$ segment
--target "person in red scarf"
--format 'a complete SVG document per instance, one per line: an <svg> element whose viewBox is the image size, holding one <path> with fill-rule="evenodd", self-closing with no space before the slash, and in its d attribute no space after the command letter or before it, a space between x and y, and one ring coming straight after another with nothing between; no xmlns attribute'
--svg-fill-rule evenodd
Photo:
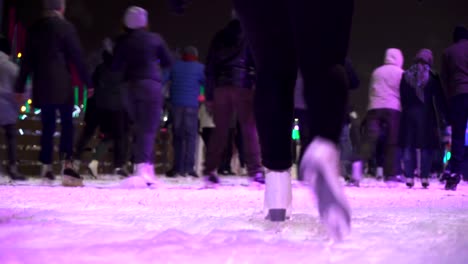
<svg viewBox="0 0 468 264"><path fill-rule="evenodd" d="M190 175L188 176L199 177L194 169L195 163L195 156L198 125L198 114L200 87L205 84L204 65L198 61L198 50L192 46L187 46L182 52L182 58L176 62L171 70L169 79L171 83L170 88L170 101L172 109L173 123L173 135L174 159L173 168L166 175L172 177Z"/></svg>

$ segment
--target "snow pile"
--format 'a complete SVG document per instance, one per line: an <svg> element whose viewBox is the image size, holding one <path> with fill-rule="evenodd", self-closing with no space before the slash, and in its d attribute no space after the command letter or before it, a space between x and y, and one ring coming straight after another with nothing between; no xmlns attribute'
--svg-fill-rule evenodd
<svg viewBox="0 0 468 264"><path fill-rule="evenodd" d="M381 183L370 180L363 183L363 187L346 189L353 207L353 234L341 244L330 244L323 229L319 223L313 199L306 188L296 184L294 190L294 213L291 220L285 223L271 223L264 220L263 207L263 190L245 186L246 179L233 178L217 189L202 189L202 183L196 180L164 180L156 189L122 189L117 181L87 181L85 188L42 187L37 180L18 186L0 185L0 263L275 263L448 263L468 263L468 185L462 184L457 192L445 192L441 184L433 181L429 191L418 188L410 191L403 186L396 188L387 188Z"/></svg>

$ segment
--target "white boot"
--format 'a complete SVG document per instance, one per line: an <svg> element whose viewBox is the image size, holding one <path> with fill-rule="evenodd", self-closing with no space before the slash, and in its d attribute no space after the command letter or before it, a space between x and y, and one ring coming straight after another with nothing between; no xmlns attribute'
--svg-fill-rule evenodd
<svg viewBox="0 0 468 264"><path fill-rule="evenodd" d="M95 160L92 160L88 165L88 169L92 177L96 178L98 177L98 173L99 161Z"/></svg>
<svg viewBox="0 0 468 264"><path fill-rule="evenodd" d="M352 173L351 177L350 184L355 186L359 186L361 181L363 177L364 166L362 161L354 161L352 165Z"/></svg>
<svg viewBox="0 0 468 264"><path fill-rule="evenodd" d="M385 179L384 178L384 174L383 167L377 167L376 174L376 179L381 180Z"/></svg>
<svg viewBox="0 0 468 264"><path fill-rule="evenodd" d="M285 221L287 213L291 211L292 197L292 193L291 174L289 170L285 171L268 171L265 175L265 192L264 203L265 209L268 213L267 218L270 220L275 222L280 221Z"/></svg>
<svg viewBox="0 0 468 264"><path fill-rule="evenodd" d="M147 183L152 184L156 184L157 182L156 174L155 173L155 169L153 164L147 163L146 166L146 174L144 174L145 180L146 178Z"/></svg>
<svg viewBox="0 0 468 264"><path fill-rule="evenodd" d="M138 163L140 164L136 164L136 168L134 174L134 176L140 177L144 179L147 183L151 184L155 184L157 182L156 179L154 172L154 168L151 164L145 163Z"/></svg>
<svg viewBox="0 0 468 264"><path fill-rule="evenodd" d="M302 161L300 171L304 179L310 183L312 192L317 198L319 212L322 222L326 227L329 233L334 240L340 240L350 232L351 213L349 203L345 195L342 184L340 181L340 158L339 151L335 144L327 140L316 138L307 148Z"/></svg>

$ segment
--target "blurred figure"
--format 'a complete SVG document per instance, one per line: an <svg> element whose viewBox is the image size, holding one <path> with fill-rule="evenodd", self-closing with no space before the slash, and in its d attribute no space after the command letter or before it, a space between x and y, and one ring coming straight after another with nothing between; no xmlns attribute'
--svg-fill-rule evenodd
<svg viewBox="0 0 468 264"><path fill-rule="evenodd" d="M207 107L214 115L215 128L209 143L205 162L204 173L209 183L218 183L219 179L216 174L216 170L221 164L223 152L226 148L226 144L232 144L232 139L227 142L231 124L235 124L236 116L239 123L243 139L245 160L249 176L256 182L263 182L263 170L260 161L260 152L254 114L254 69L253 61L250 55L246 40L239 21L235 16L227 26L215 35L210 47L207 59L206 73L207 83L206 91Z"/></svg>
<svg viewBox="0 0 468 264"><path fill-rule="evenodd" d="M74 92L71 81L70 64L75 66L83 83L88 87L88 94L93 94L92 84L85 65L78 35L73 25L64 18L65 6L65 0L43 0L44 11L43 17L34 24L29 30L24 54L22 58L20 74L16 86L19 101L23 100L22 95L25 91L25 84L29 75L33 76L32 80L33 84L32 98L34 106L41 109L42 130L40 160L43 165L41 176L49 180L55 180L52 168L54 142L53 138L56 128L56 111L60 112L61 126L60 149L60 157L63 167L62 184L66 186L83 186L82 179L78 172L73 167L73 139L74 130L73 126Z"/></svg>
<svg viewBox="0 0 468 264"><path fill-rule="evenodd" d="M452 129L452 157L449 163L450 171L445 176L447 190L455 190L462 177L462 172L461 165L465 158L465 133L467 125L468 115L468 30L462 26L455 27L453 38L455 43L445 50L442 61L441 78L446 95L448 96L450 109L450 122Z"/></svg>
<svg viewBox="0 0 468 264"><path fill-rule="evenodd" d="M414 176L417 160L417 149L420 149L421 157L419 172L423 188L429 187L429 179L433 158L434 150L440 147L440 121L443 117L446 109L444 97L439 77L431 70L433 65L433 56L431 50L425 49L419 51L414 60L413 64L404 74L401 82L400 89L402 110L401 123L401 136L400 140L403 153L404 168L406 179L406 185L411 189L414 185Z"/></svg>
<svg viewBox="0 0 468 264"><path fill-rule="evenodd" d="M124 79L127 83L128 99L128 110L133 123L134 133L133 159L136 166L135 176L142 179L149 185L156 184L156 178L154 168L154 147L157 133L160 126L160 120L163 104L162 69L171 67L172 63L172 54L165 42L160 35L153 33L147 31L148 19L148 15L147 11L140 7L132 6L127 9L124 16L124 22L126 29L126 33L119 38L115 48L113 64L113 69L124 73Z"/></svg>
<svg viewBox="0 0 468 264"><path fill-rule="evenodd" d="M9 59L11 50L7 39L0 35L0 125L3 129L5 134L5 141L7 148L9 163L7 169L7 173L11 180L20 181L27 180L24 176L19 173L17 165L17 156L16 133L17 135L16 123L18 119L18 114L19 106L15 100L14 93L14 87L19 71L18 66Z"/></svg>
<svg viewBox="0 0 468 264"><path fill-rule="evenodd" d="M374 71L371 78L369 96L369 106L367 115L365 136L362 143L360 151L360 156L361 160L354 162L352 176L354 183L358 185L364 171L363 164L371 159L376 154L376 148L380 135L385 134L385 150L384 173L384 179L387 183L392 184L400 182L401 180L398 175L400 166L398 156L398 138L400 126L401 105L400 98L400 85L403 73L403 53L398 49L387 49L385 57L385 64Z"/></svg>
<svg viewBox="0 0 468 264"><path fill-rule="evenodd" d="M104 49L102 56L103 61L96 69L92 77L96 89L95 93L96 103L98 110L100 122L100 129L113 143L114 165L114 174L124 177L129 176L125 166L127 160L129 133L129 124L128 115L123 98L126 97L126 88L123 83L123 74L120 72L114 72L111 70L113 57L112 52L113 48L109 47Z"/></svg>
<svg viewBox="0 0 468 264"><path fill-rule="evenodd" d="M284 221L292 200L291 175L290 169L292 165L291 139L291 126L294 115L294 86L299 68L304 77L304 94L308 108L312 142L307 148L301 166L301 171L311 184L312 190L318 197L318 207L323 222L334 239L339 240L350 231L350 208L339 181L339 152L337 147L345 113L349 83L344 65L348 46L354 4L353 0L342 0L333 2L304 0L290 1L234 0L234 4L252 49L258 74L256 87L255 108L261 144L263 163L268 170L266 174L265 206L268 211L268 219L275 221ZM171 8L177 12L182 12L188 0L170 0Z"/></svg>
<svg viewBox="0 0 468 264"><path fill-rule="evenodd" d="M167 174L168 177L185 176L186 174L193 177L199 177L195 171L195 161L198 125L198 118L200 87L205 84L204 65L198 61L198 51L195 47L189 46L183 49L181 60L176 61L170 73L169 79L171 82L169 94L172 111L173 127L174 167Z"/></svg>

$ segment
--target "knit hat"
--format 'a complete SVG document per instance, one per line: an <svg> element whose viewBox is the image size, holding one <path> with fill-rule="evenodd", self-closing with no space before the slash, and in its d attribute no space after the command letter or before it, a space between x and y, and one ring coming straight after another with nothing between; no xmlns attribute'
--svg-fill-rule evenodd
<svg viewBox="0 0 468 264"><path fill-rule="evenodd" d="M422 62L426 64L427 64L432 67L433 63L433 54L431 50L427 49L421 49L417 54L415 58L415 61L418 62Z"/></svg>
<svg viewBox="0 0 468 264"><path fill-rule="evenodd" d="M8 55L10 55L11 51L10 45L8 39L2 36L0 36L0 52L2 52Z"/></svg>
<svg viewBox="0 0 468 264"><path fill-rule="evenodd" d="M42 0L43 5L43 9L46 10L61 10L65 8L65 0Z"/></svg>
<svg viewBox="0 0 468 264"><path fill-rule="evenodd" d="M468 41L468 29L465 27L461 25L457 26L456 25L453 35L453 40L455 43L463 39L467 39Z"/></svg>
<svg viewBox="0 0 468 264"><path fill-rule="evenodd" d="M125 14L124 17L124 23L127 28L132 29L137 29L146 27L148 23L148 14L146 10L140 7L134 6L132 6L127 9Z"/></svg>
<svg viewBox="0 0 468 264"><path fill-rule="evenodd" d="M188 46L186 47L185 47L183 51L183 55L189 55L191 56L198 57L199 54L197 48L196 48L193 46Z"/></svg>

